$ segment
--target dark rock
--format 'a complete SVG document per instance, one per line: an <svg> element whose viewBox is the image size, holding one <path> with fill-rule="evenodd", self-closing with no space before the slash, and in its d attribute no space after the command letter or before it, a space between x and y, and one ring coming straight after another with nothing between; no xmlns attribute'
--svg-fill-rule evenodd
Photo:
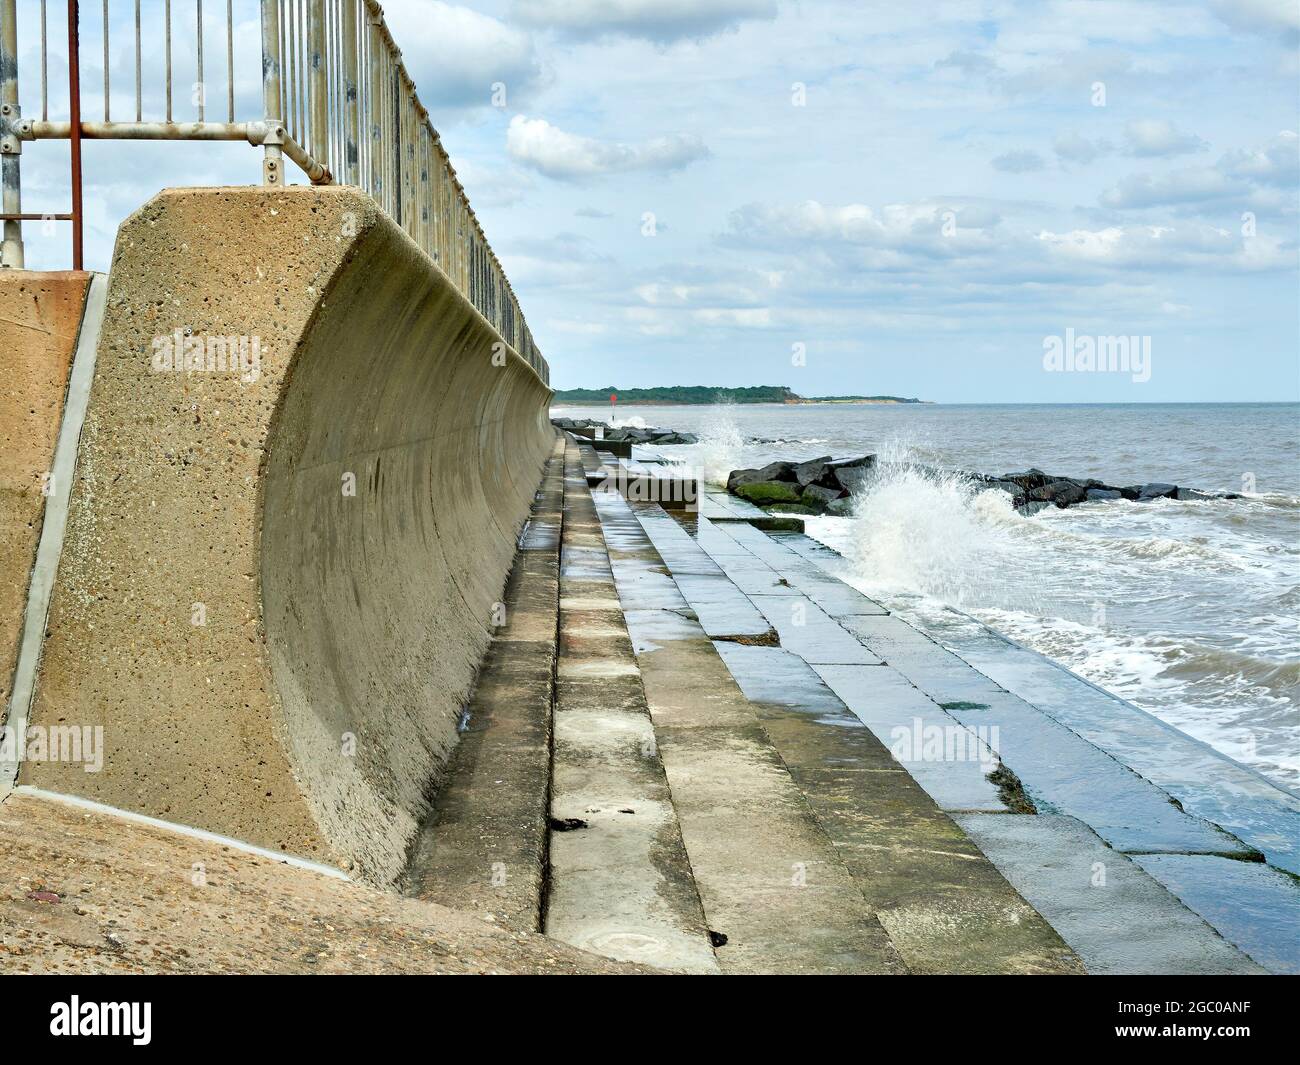
<svg viewBox="0 0 1300 1065"><path fill-rule="evenodd" d="M1162 498L1171 498L1177 495L1178 487L1171 484L1154 482L1142 486L1138 496L1138 501L1147 501Z"/></svg>
<svg viewBox="0 0 1300 1065"><path fill-rule="evenodd" d="M1082 501L1086 498L1086 490L1078 483L1071 480L1061 479L1032 490L1028 494L1029 501L1044 501L1052 503L1061 509Z"/></svg>
<svg viewBox="0 0 1300 1065"><path fill-rule="evenodd" d="M1118 489L1100 488L1088 488L1086 491L1086 498L1088 501L1109 500L1114 500L1123 498L1122 492Z"/></svg>
<svg viewBox="0 0 1300 1065"><path fill-rule="evenodd" d="M843 496L827 504L826 514L839 517L851 517L854 509L854 502L851 496Z"/></svg>
<svg viewBox="0 0 1300 1065"><path fill-rule="evenodd" d="M1047 475L1037 468L1032 468L1022 473L1011 473L1003 475L1001 480L1012 481L1026 490L1042 487L1048 480Z"/></svg>
<svg viewBox="0 0 1300 1065"><path fill-rule="evenodd" d="M759 470L762 481L795 481L795 464L791 462L778 461L769 464Z"/></svg>
<svg viewBox="0 0 1300 1065"><path fill-rule="evenodd" d="M1123 498L1130 501L1136 501L1140 495L1142 487L1140 484L1136 486L1130 486L1120 487L1119 489Z"/></svg>
<svg viewBox="0 0 1300 1065"><path fill-rule="evenodd" d="M1040 500L1028 502L1017 509L1026 516L1032 516L1045 509L1055 505L1049 501Z"/></svg>
<svg viewBox="0 0 1300 1065"><path fill-rule="evenodd" d="M625 429L614 429L606 431L603 435L603 439L613 441L621 441L630 439L629 431Z"/></svg>
<svg viewBox="0 0 1300 1065"><path fill-rule="evenodd" d="M827 465L835 470L853 468L874 467L877 458L873 453L862 456L829 460Z"/></svg>
<svg viewBox="0 0 1300 1065"><path fill-rule="evenodd" d="M801 497L797 485L784 481L762 480L739 485L735 491L738 496L759 505L778 503L798 503Z"/></svg>
<svg viewBox="0 0 1300 1065"><path fill-rule="evenodd" d="M735 493L740 485L758 482L764 480L760 470L751 468L730 471L728 476L727 485L728 492Z"/></svg>
<svg viewBox="0 0 1300 1065"><path fill-rule="evenodd" d="M815 484L810 484L804 488L801 497L801 501L804 505L812 507L817 510L824 510L828 504L842 497L844 493L842 488L828 488Z"/></svg>
<svg viewBox="0 0 1300 1065"><path fill-rule="evenodd" d="M821 480L827 474L827 465L831 460L831 456L827 455L822 457L801 462L794 467L794 476L802 488Z"/></svg>
<svg viewBox="0 0 1300 1065"><path fill-rule="evenodd" d="M840 468L834 471L836 481L844 490L853 495L865 494L876 473L871 465Z"/></svg>
<svg viewBox="0 0 1300 1065"><path fill-rule="evenodd" d="M1192 489L1180 488L1176 489L1175 498L1181 501L1212 500L1220 497L1213 494L1207 493Z"/></svg>

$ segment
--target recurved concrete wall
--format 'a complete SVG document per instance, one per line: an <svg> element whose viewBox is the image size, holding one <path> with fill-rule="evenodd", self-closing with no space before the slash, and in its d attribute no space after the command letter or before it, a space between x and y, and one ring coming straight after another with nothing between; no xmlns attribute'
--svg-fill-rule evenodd
<svg viewBox="0 0 1300 1065"><path fill-rule="evenodd" d="M244 189L164 191L122 225L114 256L104 325L32 722L104 725L106 758L98 774L75 764L27 762L22 780L340 865L375 883L395 877L447 754L490 633L489 625L553 435L547 419L550 391L403 232L364 196L343 188ZM205 369L166 369L169 352L192 355L202 342ZM233 366L213 337L242 352Z"/></svg>
<svg viewBox="0 0 1300 1065"><path fill-rule="evenodd" d="M0 371L4 382L0 392L0 721L10 697L30 578L43 522L45 477L51 470L73 356L90 279L86 272L37 272L0 270Z"/></svg>

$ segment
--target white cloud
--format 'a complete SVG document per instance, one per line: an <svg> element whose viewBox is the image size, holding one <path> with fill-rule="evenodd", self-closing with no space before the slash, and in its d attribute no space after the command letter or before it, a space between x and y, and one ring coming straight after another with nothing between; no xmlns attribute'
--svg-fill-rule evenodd
<svg viewBox="0 0 1300 1065"><path fill-rule="evenodd" d="M1228 152L1220 161L1219 168L1228 174L1248 180L1291 188L1300 183L1300 138L1295 131L1285 130L1278 133L1272 140L1257 148Z"/></svg>
<svg viewBox="0 0 1300 1065"><path fill-rule="evenodd" d="M679 136L657 138L640 145L613 143L566 132L544 120L515 115L507 130L507 150L512 159L545 175L559 180L580 181L612 173L641 170L660 171L676 170L709 155L707 147L697 137Z"/></svg>
<svg viewBox="0 0 1300 1065"><path fill-rule="evenodd" d="M1212 7L1216 14L1227 24L1236 29L1273 35L1278 34L1293 39L1300 34L1300 6L1293 0L1214 0Z"/></svg>
<svg viewBox="0 0 1300 1065"><path fill-rule="evenodd" d="M1054 143L1053 149L1059 159L1066 162L1086 164L1098 157L1109 153L1113 148L1105 138L1093 141L1076 132L1059 136Z"/></svg>
<svg viewBox="0 0 1300 1065"><path fill-rule="evenodd" d="M1128 154L1141 157L1165 157L1205 150L1209 145L1198 136L1181 131L1170 121L1162 119L1131 120L1124 129Z"/></svg>
<svg viewBox="0 0 1300 1065"><path fill-rule="evenodd" d="M1159 176L1145 173L1131 175L1103 193L1100 199L1103 206L1121 209L1167 206L1177 206L1222 200L1241 195L1245 191L1240 183L1231 181L1220 171L1211 167L1182 168Z"/></svg>
<svg viewBox="0 0 1300 1065"><path fill-rule="evenodd" d="M523 102L541 80L541 67L528 34L501 21L468 8L433 0L388 0L384 5L385 18L403 52L403 58L425 106L491 106L493 83L505 84L507 105Z"/></svg>
<svg viewBox="0 0 1300 1065"><path fill-rule="evenodd" d="M1005 172L1018 174L1042 170L1044 166L1044 160L1037 152L1025 150L1005 153L994 158L991 163L994 168Z"/></svg>
<svg viewBox="0 0 1300 1065"><path fill-rule="evenodd" d="M1293 206L1295 186L1300 182L1300 139L1294 131L1284 130L1269 141L1255 148L1229 151L1213 166L1182 168L1159 175L1140 173L1131 175L1104 192L1099 199L1103 206L1118 209L1161 207L1180 207L1234 200L1255 206L1284 208L1286 204L1273 189L1282 189Z"/></svg>
<svg viewBox="0 0 1300 1065"><path fill-rule="evenodd" d="M1071 263L1094 266L1143 269L1210 268L1225 271L1248 271L1274 269L1288 266L1292 257L1278 240L1261 237L1246 238L1236 231L1199 223L1182 223L1176 226L1141 225L1108 227L1097 230L1080 229L1062 233L1043 231L1036 235L1051 257Z"/></svg>
<svg viewBox="0 0 1300 1065"><path fill-rule="evenodd" d="M702 39L732 28L747 20L774 18L777 12L777 0L515 0L514 13L521 22L541 28L558 30L575 37L588 38L615 35L645 39L660 45L686 39Z"/></svg>

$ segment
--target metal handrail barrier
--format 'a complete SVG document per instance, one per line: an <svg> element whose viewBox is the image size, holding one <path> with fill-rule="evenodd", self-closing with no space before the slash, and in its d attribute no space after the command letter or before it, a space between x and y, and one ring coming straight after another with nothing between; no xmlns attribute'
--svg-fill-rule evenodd
<svg viewBox="0 0 1300 1065"><path fill-rule="evenodd" d="M285 184L284 157L293 162L313 184L353 184L368 193L440 267L510 345L549 383L549 369L537 348L506 274L491 248L409 74L376 0L257 0L260 10L262 91L262 116L237 119L234 0L226 0L223 45L226 86L223 118L210 121L204 74L204 0L193 0L193 28L196 121L180 121L175 114L174 7L189 6L186 0L161 0L165 103L162 121L145 120L142 0L113 0L118 9L129 4L134 13L134 112L127 121L113 118L109 0L99 3L103 61L103 120L50 120L47 1L40 0L40 118L24 118L19 107L17 0L0 0L0 171L4 233L0 266L23 266L22 213L19 164L23 141L72 139L74 168L79 170L79 139L243 141L263 149L263 182L270 186ZM74 265L80 269L80 173L74 173L74 207L70 217L74 227ZM75 44L70 45L70 106L80 106ZM70 42L77 40L79 0L68 0Z"/></svg>

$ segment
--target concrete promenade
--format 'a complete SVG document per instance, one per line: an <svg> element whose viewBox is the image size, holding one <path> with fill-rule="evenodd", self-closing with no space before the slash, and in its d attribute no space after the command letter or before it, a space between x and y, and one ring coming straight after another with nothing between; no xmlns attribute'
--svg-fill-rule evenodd
<svg viewBox="0 0 1300 1065"><path fill-rule="evenodd" d="M1300 798L959 614L924 632L846 583L843 560L784 520L696 483L650 449L620 456L548 425L545 374L508 347L433 261L364 196L332 188L163 192L122 225L111 275L0 274L0 355L13 382L0 475L0 655L4 660L6 746L0 748L0 966L18 972L500 972L757 974L1251 974L1300 972Z"/></svg>

